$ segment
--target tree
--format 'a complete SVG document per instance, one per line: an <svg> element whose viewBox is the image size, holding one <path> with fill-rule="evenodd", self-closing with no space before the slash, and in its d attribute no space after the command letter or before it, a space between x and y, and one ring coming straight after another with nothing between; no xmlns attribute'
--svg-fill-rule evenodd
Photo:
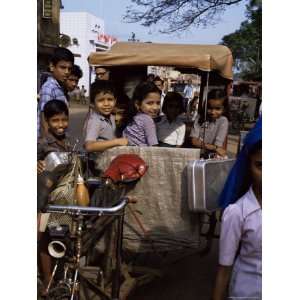
<svg viewBox="0 0 300 300"><path fill-rule="evenodd" d="M144 26L149 27L159 23L165 27L159 31L167 34L175 32L181 32L193 27L191 26L197 27L201 26L205 28L209 25L213 25L217 23L222 13L229 7L242 1L243 0L131 0L131 2L144 9L141 11L137 10L131 5L127 7L125 16L124 18L126 22L133 23L139 22Z"/></svg>
<svg viewBox="0 0 300 300"><path fill-rule="evenodd" d="M235 66L238 71L240 71L239 76L244 79L248 80L249 79L261 81L262 62L261 58L262 50L262 29L261 25L262 21L262 8L260 0L252 0L247 7L246 15L247 19L246 21L242 22L239 29L233 33L227 35L222 38L222 44L230 48L233 54L235 61Z"/></svg>

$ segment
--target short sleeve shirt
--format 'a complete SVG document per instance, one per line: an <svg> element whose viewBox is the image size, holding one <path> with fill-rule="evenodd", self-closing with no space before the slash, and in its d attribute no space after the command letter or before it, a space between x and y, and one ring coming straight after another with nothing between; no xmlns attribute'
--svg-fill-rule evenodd
<svg viewBox="0 0 300 300"><path fill-rule="evenodd" d="M261 299L261 286L262 264L262 211L251 187L246 194L235 203L228 206L225 210L222 218L219 251L219 263L225 266L229 266L233 265L233 269L229 289L229 293L230 299L247 299L256 300ZM235 256L240 246L240 251L237 257Z"/></svg>
<svg viewBox="0 0 300 300"><path fill-rule="evenodd" d="M56 79L51 76L49 76L46 81L42 86L39 92L40 98L38 105L37 127L38 131L38 135L39 137L40 125L40 113L43 112L45 104L50 101L53 100L60 100L66 103L68 107L68 103L67 98L62 87L58 82Z"/></svg>
<svg viewBox="0 0 300 300"><path fill-rule="evenodd" d="M49 132L47 133L46 133L44 137L38 139L37 148L37 160L44 160L47 155L51 152L66 152L71 151L71 144L69 138L66 136L65 140L59 141Z"/></svg>
<svg viewBox="0 0 300 300"><path fill-rule="evenodd" d="M152 118L148 115L144 113L139 113L135 116L134 117L133 122L126 127L123 132L123 136L128 139L128 144L132 146L150 146L157 145L158 143L155 124Z"/></svg>
<svg viewBox="0 0 300 300"><path fill-rule="evenodd" d="M199 116L198 116L195 121L191 132L190 137L199 138L197 139L203 140L204 125L205 127L206 125L205 131L205 143L212 144L221 147L223 146L225 140L228 133L228 120L226 117L222 116L214 121L210 122L207 122L205 126L204 122L201 126L198 121L199 121Z"/></svg>
<svg viewBox="0 0 300 300"><path fill-rule="evenodd" d="M159 141L162 142L172 145L180 146L183 144L185 135L186 126L183 121L179 118L178 118L174 121L170 123L164 115L161 120L156 124L157 128L157 136Z"/></svg>
<svg viewBox="0 0 300 300"><path fill-rule="evenodd" d="M89 116L86 125L86 131L85 142L90 141L100 141L111 140L116 138L116 129L115 118L112 114L108 117L106 117L97 112L93 111L92 111Z"/></svg>

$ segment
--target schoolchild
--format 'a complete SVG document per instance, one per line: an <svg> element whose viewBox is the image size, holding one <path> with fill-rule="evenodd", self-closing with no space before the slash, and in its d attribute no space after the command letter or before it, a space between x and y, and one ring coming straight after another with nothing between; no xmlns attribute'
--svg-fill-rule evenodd
<svg viewBox="0 0 300 300"><path fill-rule="evenodd" d="M139 84L136 88L134 92L127 116L126 124L127 124L123 132L123 136L128 139L128 144L132 146L153 146L158 144L157 136L156 131L156 127L153 119L157 117L159 113L160 109L161 92L153 82L146 81Z"/></svg>
<svg viewBox="0 0 300 300"><path fill-rule="evenodd" d="M158 76L156 76L153 81L156 86L161 90L161 100L160 107L161 107L160 111L160 115L163 115L162 109L164 101L164 99L166 95L164 91L164 80L162 79Z"/></svg>
<svg viewBox="0 0 300 300"><path fill-rule="evenodd" d="M67 99L70 95L74 95L75 88L78 86L78 83L80 79L83 75L81 68L77 65L73 65L70 74L66 80L64 85L67 91L68 95ZM69 103L69 98L68 101Z"/></svg>
<svg viewBox="0 0 300 300"><path fill-rule="evenodd" d="M44 114L48 129L44 136L39 138L38 141L37 148L38 174L43 172L45 167L44 158L51 152L66 152L71 150L70 141L67 136L66 131L68 127L69 119L69 114L67 105L63 102L59 100L51 100L45 104L44 109Z"/></svg>
<svg viewBox="0 0 300 300"><path fill-rule="evenodd" d="M235 300L242 299L262 299L262 189L262 121L260 118L256 125L246 137L243 147L238 157L236 162L229 175L219 200L220 207L225 208L222 218L219 246L219 263L212 300L218 300L231 299Z"/></svg>
<svg viewBox="0 0 300 300"><path fill-rule="evenodd" d="M195 147L204 149L222 156L226 156L226 150L224 146L227 137L228 131L228 120L225 115L227 112L227 98L223 90L214 89L208 93L207 102L207 122L205 122L205 114L204 107L201 111L200 114L196 119L193 126L190 136L192 145ZM205 139L203 142L203 135L205 132Z"/></svg>
<svg viewBox="0 0 300 300"><path fill-rule="evenodd" d="M116 138L116 130L115 117L112 113L116 105L116 92L111 81L105 80L98 80L93 83L91 87L90 100L92 106L84 126L85 135L84 144L85 149L89 152L101 152L107 149L117 146L126 146L128 142L126 138Z"/></svg>
<svg viewBox="0 0 300 300"><path fill-rule="evenodd" d="M72 67L74 63L74 56L71 51L65 48L59 47L54 50L54 53L50 61L50 70L52 75L48 77L45 83L43 84L39 93L40 99L38 105L38 122L37 126L38 132L38 136L43 135L47 130L47 122L45 121L43 113L45 104L49 101L54 99L59 100L65 102L68 106L68 103L66 95L66 91L64 85L71 72Z"/></svg>
<svg viewBox="0 0 300 300"><path fill-rule="evenodd" d="M159 122L156 124L157 128L157 135L160 146L167 147L179 147L183 144L185 136L186 126L182 120L178 117L184 112L183 97L179 93L175 92L168 92L165 97L162 109L162 111L164 114Z"/></svg>
<svg viewBox="0 0 300 300"><path fill-rule="evenodd" d="M48 130L44 137L39 138L37 148L37 168L38 176L37 181L38 191L38 212L45 206L48 196L51 191L51 186L54 186L54 181L56 183L58 174L52 176L45 171L45 157L52 152L63 152L72 150L68 137L66 135L66 131L68 127L69 118L68 107L62 100L51 100L45 104L44 109L45 122L47 122ZM46 233L42 232L38 232L39 263L39 267L45 289L41 292L44 294L51 276L52 268L52 259L48 252L49 239ZM39 222L41 214L38 213L38 220Z"/></svg>

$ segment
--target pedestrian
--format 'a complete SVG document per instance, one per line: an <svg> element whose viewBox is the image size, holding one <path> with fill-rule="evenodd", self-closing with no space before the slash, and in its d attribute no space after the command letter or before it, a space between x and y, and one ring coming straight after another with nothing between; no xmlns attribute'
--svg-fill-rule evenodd
<svg viewBox="0 0 300 300"><path fill-rule="evenodd" d="M227 104L228 102L224 91L215 89L208 93L207 100L207 122L205 122L205 112L202 108L200 114L196 119L193 126L190 136L192 145L197 148L205 149L209 153L215 153L220 156L225 156L226 152L225 145L228 132L228 120L226 116L227 112ZM204 132L205 134L204 141L203 138Z"/></svg>
<svg viewBox="0 0 300 300"><path fill-rule="evenodd" d="M262 273L262 119L260 118L255 126L246 137L244 145L229 175L219 200L220 206L225 209L222 217L220 238L219 245L219 265L212 299L216 300L233 299L231 300L246 299L253 299L258 300L262 299L261 279Z"/></svg>
<svg viewBox="0 0 300 300"><path fill-rule="evenodd" d="M38 136L43 136L48 129L47 124L44 118L43 112L45 104L51 100L56 99L65 102L68 107L68 103L66 95L66 91L64 85L71 72L74 62L74 56L71 51L65 48L59 47L55 49L50 61L50 68L51 74L46 81L42 86L39 93L40 97L38 104L38 114L37 118L38 122L37 124Z"/></svg>
<svg viewBox="0 0 300 300"><path fill-rule="evenodd" d="M159 113L160 109L160 104L161 92L153 82L146 81L139 84L136 88L133 95L131 103L129 108L126 122L127 126L125 128L122 135L128 139L128 144L132 146L153 146L158 144L155 124L153 119L157 117Z"/></svg>
<svg viewBox="0 0 300 300"><path fill-rule="evenodd" d="M110 78L110 72L107 68L100 66L96 66L95 68L95 72L96 76L95 81L100 80L109 80Z"/></svg>
<svg viewBox="0 0 300 300"><path fill-rule="evenodd" d="M85 97L86 90L84 86L85 85L82 85L80 91L80 96L81 102L82 104L86 104L86 95Z"/></svg>
<svg viewBox="0 0 300 300"><path fill-rule="evenodd" d="M189 102L193 99L194 95L194 88L192 84L192 80L190 79L188 79L188 83L185 85L183 93L184 95L184 107L186 112L187 110L187 109Z"/></svg>
<svg viewBox="0 0 300 300"><path fill-rule="evenodd" d="M157 129L157 135L159 143L159 146L166 147L180 147L184 143L186 127L185 123L178 117L184 112L183 101L182 97L179 93L173 92L168 92L164 100L164 105L163 103L162 111L164 114L161 119L156 125Z"/></svg>

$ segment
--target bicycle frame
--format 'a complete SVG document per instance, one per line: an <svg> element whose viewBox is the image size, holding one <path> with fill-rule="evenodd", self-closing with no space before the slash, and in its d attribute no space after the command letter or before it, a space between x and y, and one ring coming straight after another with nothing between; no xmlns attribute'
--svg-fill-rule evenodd
<svg viewBox="0 0 300 300"><path fill-rule="evenodd" d="M104 291L99 293L106 298L115 300L119 299L120 285L120 275L121 253L122 246L123 226L124 209L129 202L129 198L125 197L124 196L118 204L109 208L105 207L92 207L70 206L50 205L46 208L47 212L66 214L72 216L72 220L73 222L70 236L74 241L74 251L71 251L72 255L67 256L67 260L64 264L64 274L63 279L58 283L62 286L67 286L70 294L70 300L74 300L77 294L79 294L80 280L81 276L79 268L80 268L80 260L82 253L82 236L84 229L84 222L85 224L84 216L95 216L99 217L104 216L113 216L117 218L117 229L115 253L116 261L115 269L113 273L111 295L111 299ZM50 294L53 280L57 270L58 265L61 260L57 259L48 285L46 291L48 295ZM71 279L67 274L71 269L73 277Z"/></svg>

